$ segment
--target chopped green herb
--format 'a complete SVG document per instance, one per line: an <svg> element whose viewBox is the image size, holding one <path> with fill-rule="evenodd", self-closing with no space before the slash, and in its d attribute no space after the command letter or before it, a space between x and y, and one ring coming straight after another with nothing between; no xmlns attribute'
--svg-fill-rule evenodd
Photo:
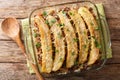
<svg viewBox="0 0 120 80"><path fill-rule="evenodd" d="M75 54L74 50L72 53L71 51L72 56L76 55Z"/></svg>
<svg viewBox="0 0 120 80"><path fill-rule="evenodd" d="M101 48L101 45L99 44L97 40L95 40L95 45L97 48Z"/></svg>
<svg viewBox="0 0 120 80"><path fill-rule="evenodd" d="M80 62L76 61L75 60L74 65L78 65L79 63Z"/></svg>
<svg viewBox="0 0 120 80"><path fill-rule="evenodd" d="M74 43L75 42L78 42L80 40L77 38L73 38Z"/></svg>
<svg viewBox="0 0 120 80"><path fill-rule="evenodd" d="M49 24L49 26L51 26L57 21L54 19L52 19Z"/></svg>
<svg viewBox="0 0 120 80"><path fill-rule="evenodd" d="M59 24L56 25L59 26Z"/></svg>
<svg viewBox="0 0 120 80"><path fill-rule="evenodd" d="M34 33L34 37L36 38L36 37L40 36L38 33Z"/></svg>
<svg viewBox="0 0 120 80"><path fill-rule="evenodd" d="M87 45L89 42L89 40L87 38L86 41Z"/></svg>
<svg viewBox="0 0 120 80"><path fill-rule="evenodd" d="M46 50L49 51L50 49L49 45L48 47L47 45Z"/></svg>
<svg viewBox="0 0 120 80"><path fill-rule="evenodd" d="M52 22L50 23L55 23L57 21L54 19L50 21Z"/></svg>
<svg viewBox="0 0 120 80"><path fill-rule="evenodd" d="M66 12L64 11L61 12L64 14L66 14Z"/></svg>
<svg viewBox="0 0 120 80"><path fill-rule="evenodd" d="M90 36L94 39L95 46L98 48L101 48L101 46L97 40L94 36Z"/></svg>
<svg viewBox="0 0 120 80"><path fill-rule="evenodd" d="M90 24L93 26L94 24L91 22Z"/></svg>
<svg viewBox="0 0 120 80"><path fill-rule="evenodd" d="M62 38L62 34L58 33L58 38L61 39Z"/></svg>
<svg viewBox="0 0 120 80"><path fill-rule="evenodd" d="M93 37L92 35L91 38L95 39L94 35Z"/></svg>
<svg viewBox="0 0 120 80"><path fill-rule="evenodd" d="M78 65L81 67L79 68L83 68L84 65L82 64Z"/></svg>
<svg viewBox="0 0 120 80"><path fill-rule="evenodd" d="M41 43L39 41L37 44L36 42L36 47L39 48L41 47Z"/></svg>
<svg viewBox="0 0 120 80"><path fill-rule="evenodd" d="M86 34L86 31L82 32L85 34Z"/></svg>
<svg viewBox="0 0 120 80"><path fill-rule="evenodd" d="M47 12L45 10L43 13L43 16L47 16Z"/></svg>
<svg viewBox="0 0 120 80"><path fill-rule="evenodd" d="M100 30L100 28L98 27L96 27L95 30Z"/></svg>
<svg viewBox="0 0 120 80"><path fill-rule="evenodd" d="M85 48L88 46L84 45L82 46Z"/></svg>
<svg viewBox="0 0 120 80"><path fill-rule="evenodd" d="M61 62L63 59L61 57L59 61Z"/></svg>
<svg viewBox="0 0 120 80"><path fill-rule="evenodd" d="M36 27L35 29L33 29L34 32L38 32L37 31Z"/></svg>
<svg viewBox="0 0 120 80"><path fill-rule="evenodd" d="M74 13L70 12L68 13L73 16L74 16Z"/></svg>
<svg viewBox="0 0 120 80"><path fill-rule="evenodd" d="M63 23L59 23L61 24L57 24L57 26L61 27L66 25Z"/></svg>
<svg viewBox="0 0 120 80"><path fill-rule="evenodd" d="M47 19L45 22L48 26L49 24L48 20Z"/></svg>
<svg viewBox="0 0 120 80"><path fill-rule="evenodd" d="M55 50L55 53L58 53L59 51L60 50Z"/></svg>
<svg viewBox="0 0 120 80"><path fill-rule="evenodd" d="M67 29L68 32L71 30Z"/></svg>

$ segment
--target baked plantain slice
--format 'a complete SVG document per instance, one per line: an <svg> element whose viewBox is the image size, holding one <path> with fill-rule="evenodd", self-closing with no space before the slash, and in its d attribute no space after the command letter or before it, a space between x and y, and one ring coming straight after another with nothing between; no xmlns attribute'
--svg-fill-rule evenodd
<svg viewBox="0 0 120 80"><path fill-rule="evenodd" d="M50 26L51 32L53 33L54 39L55 52L55 56L52 70L55 71L59 70L61 67L65 59L65 46L64 39L61 29L58 24L59 24L57 20L56 21L55 17L49 15L47 18L48 21Z"/></svg>
<svg viewBox="0 0 120 80"><path fill-rule="evenodd" d="M89 59L87 64L90 65L94 64L96 61L97 60L98 60L100 55L99 52L100 51L99 47L100 43L99 30L96 29L98 29L98 25L94 17L91 12L90 12L88 8L84 7L80 7L78 11L78 12L83 18L87 25L90 32L91 40L91 49Z"/></svg>
<svg viewBox="0 0 120 80"><path fill-rule="evenodd" d="M57 14L59 16L61 23L63 26L63 30L65 34L65 37L67 45L67 52L66 65L67 68L71 68L74 64L76 60L78 53L77 45L76 38L77 40L76 35L76 34L74 30L72 25L71 25L70 21L67 17L65 12L61 11Z"/></svg>
<svg viewBox="0 0 120 80"><path fill-rule="evenodd" d="M76 28L76 33L78 33L78 37L79 41L80 45L79 43L79 64L83 64L87 59L89 46L89 42L87 32L87 30L84 22L77 10L72 10L68 11L68 13L71 18L71 19L73 22Z"/></svg>
<svg viewBox="0 0 120 80"><path fill-rule="evenodd" d="M52 43L51 38L50 31L48 27L45 23L44 19L40 16L36 16L34 19L34 20L37 25L39 29L40 34L41 36L40 35L41 41L42 55L42 63L41 72L50 73L52 69L53 64L52 53L53 55L52 50Z"/></svg>

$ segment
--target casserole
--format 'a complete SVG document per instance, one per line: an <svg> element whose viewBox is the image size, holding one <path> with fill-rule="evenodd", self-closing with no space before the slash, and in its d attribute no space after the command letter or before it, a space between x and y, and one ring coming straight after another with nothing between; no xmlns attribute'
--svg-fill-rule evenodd
<svg viewBox="0 0 120 80"><path fill-rule="evenodd" d="M71 75L76 74L90 70L97 69L101 68L105 63L107 58L106 56L107 50L108 52L107 48L110 47L110 43L109 32L108 27L104 28L105 27L102 27L101 19L97 7L96 9L96 5L91 2L87 1L79 1L75 2L71 2L62 4L60 4L49 6L42 7L34 10L30 15L29 19L31 36L35 60L36 60L36 65L38 66L38 70L46 77L50 77L62 75ZM57 11L58 12L57 14L60 19L61 24L57 24L59 23L53 15L48 15L45 19L41 17L40 18L41 14L46 16L46 11L48 11L47 14L49 14L53 11ZM56 49L53 49L52 42L52 38L54 34L54 45ZM41 47L44 54L43 56L42 54L42 59L41 61L41 55L38 53L41 53ZM69 20L71 19L75 24L74 23L75 31L73 27L73 25ZM36 36L38 36L37 38L41 37L42 39L43 40L38 40L37 41ZM59 26L62 27L64 33L63 35L62 32L61 28L55 26ZM89 29L89 34L93 35L92 36L88 36L88 34L86 34ZM70 19L68 17L63 15L67 13L68 16L69 14ZM93 28L94 26L97 31L98 32L94 32ZM48 55L47 60L44 64L43 61L42 60L45 60ZM83 26L79 28L78 28L79 24ZM105 30L103 29L107 29L107 33L103 31ZM109 42L107 44L105 40L109 40ZM89 40L88 43L85 42L85 40ZM82 22L80 24L77 22L80 21ZM36 25L35 23L37 23L37 28L35 27ZM42 34L43 35L35 34L38 33ZM66 35L66 34L69 35L65 37L64 34ZM80 58L77 59L78 55L79 55ZM71 7L72 5L72 8L76 8L75 9L71 9ZM55 24L50 24L50 22L54 23ZM68 10L65 11L66 7ZM56 42L59 42L59 45L57 46L58 43ZM48 65L47 68L44 66ZM107 34L107 39L105 37ZM49 26L52 26L50 29ZM63 40L66 39L66 42ZM55 54L55 53L59 53L60 54ZM53 55L54 57L54 62L53 59ZM77 60L79 61L77 63L76 59ZM92 12L90 11L92 8ZM66 45L67 43L67 47L66 49ZM91 19L92 17L92 20L89 20ZM105 21L103 20L102 20L103 22ZM76 32L77 34L77 35L75 34ZM77 36L78 34L79 36L79 37ZM47 48L48 52L46 50ZM67 58L66 55L66 53L67 54ZM51 34L52 31L52 36ZM48 37L43 37L46 36ZM42 41L44 42L39 42ZM90 46L90 51L89 49ZM50 53L52 54L47 54ZM70 7L70 11L69 9ZM86 27L87 25L87 29ZM57 33L57 37L56 35ZM96 37L97 35L97 39ZM42 48L41 46L42 44ZM94 56L95 54L95 58ZM42 63L42 67L41 65Z"/></svg>

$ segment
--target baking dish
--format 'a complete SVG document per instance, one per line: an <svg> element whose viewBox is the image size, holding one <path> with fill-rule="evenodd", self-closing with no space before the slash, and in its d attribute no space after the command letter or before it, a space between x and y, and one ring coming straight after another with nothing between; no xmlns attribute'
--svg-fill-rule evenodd
<svg viewBox="0 0 120 80"><path fill-rule="evenodd" d="M93 65L89 67L84 68L86 69L78 70L71 70L67 72L57 72L46 74L48 73L42 73L43 76L48 77L55 77L60 75L61 76L68 76L78 74L89 71L90 70L97 70L103 67L107 59L107 54L109 50L110 52L111 46L110 38L109 29L105 21L99 13L97 8L95 4L89 1L78 1L76 2L72 2L60 4L48 6L38 8L32 11L29 17L29 22L30 28L29 26L31 36L33 51L34 53L33 54L35 55L36 52L34 39L33 36L34 32L33 31L35 27L34 26L33 20L34 16L40 13L41 11L46 10L53 8L56 10L67 7L72 7L70 6L75 7L80 7L82 6L93 7L91 8L95 10L93 10L96 16L97 20L97 22L100 28L101 44L101 50L102 54L100 55L102 55L101 60L100 60L96 63ZM38 66L37 63L36 56L33 57L35 58L35 62L32 63ZM29 53L29 51L27 53L30 57L31 55ZM33 62L32 58L30 58L30 62L32 60ZM104 25L102 24L106 25L106 27L101 25ZM28 45L27 47L29 47ZM37 70L39 70L38 68Z"/></svg>

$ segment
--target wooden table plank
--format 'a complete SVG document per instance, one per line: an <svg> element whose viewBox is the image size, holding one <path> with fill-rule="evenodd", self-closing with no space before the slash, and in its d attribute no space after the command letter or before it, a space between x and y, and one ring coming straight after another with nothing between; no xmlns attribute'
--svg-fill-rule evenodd
<svg viewBox="0 0 120 80"><path fill-rule="evenodd" d="M85 73L83 73L79 75L69 77L65 77L51 78L46 78L46 80L119 80L120 78L119 74L120 75L119 69L120 71L120 64L109 64L111 65L107 65L102 69L98 71L93 71ZM28 68L27 70L26 64L20 63L0 63L0 80L37 80L36 76L34 75L30 75L28 72Z"/></svg>
<svg viewBox="0 0 120 80"><path fill-rule="evenodd" d="M0 63L0 80L36 80L36 76L32 75L31 76L28 72L28 68L27 70L26 64L20 63Z"/></svg>
<svg viewBox="0 0 120 80"><path fill-rule="evenodd" d="M25 58L22 53L20 49L15 42L11 41L0 41L0 45L1 43L0 48L0 62L21 62L25 63L26 62Z"/></svg>
<svg viewBox="0 0 120 80"><path fill-rule="evenodd" d="M1 3L0 8L0 18L4 18L9 16L13 16L17 18L24 18L28 17L28 14L34 9L40 7L40 5L44 6L45 5L50 5L58 3L62 3L67 2L74 1L76 0L65 0L67 1L63 0L16 0L18 1L14 0L0 0L0 5ZM120 18L120 7L118 7L120 3L120 1L118 0L100 0L94 1L96 0L89 0L94 2L97 3L103 3L105 7L106 15L107 13L107 18Z"/></svg>
<svg viewBox="0 0 120 80"><path fill-rule="evenodd" d="M114 40L118 40L116 41L120 40L120 18L118 19L107 19L110 30L111 40L113 41Z"/></svg>
<svg viewBox="0 0 120 80"><path fill-rule="evenodd" d="M98 71L93 71L85 74L86 77L87 75L86 79L89 80L120 80L120 75L119 77L120 73L120 70L119 72L120 68L120 64L112 64L104 66L104 68Z"/></svg>

